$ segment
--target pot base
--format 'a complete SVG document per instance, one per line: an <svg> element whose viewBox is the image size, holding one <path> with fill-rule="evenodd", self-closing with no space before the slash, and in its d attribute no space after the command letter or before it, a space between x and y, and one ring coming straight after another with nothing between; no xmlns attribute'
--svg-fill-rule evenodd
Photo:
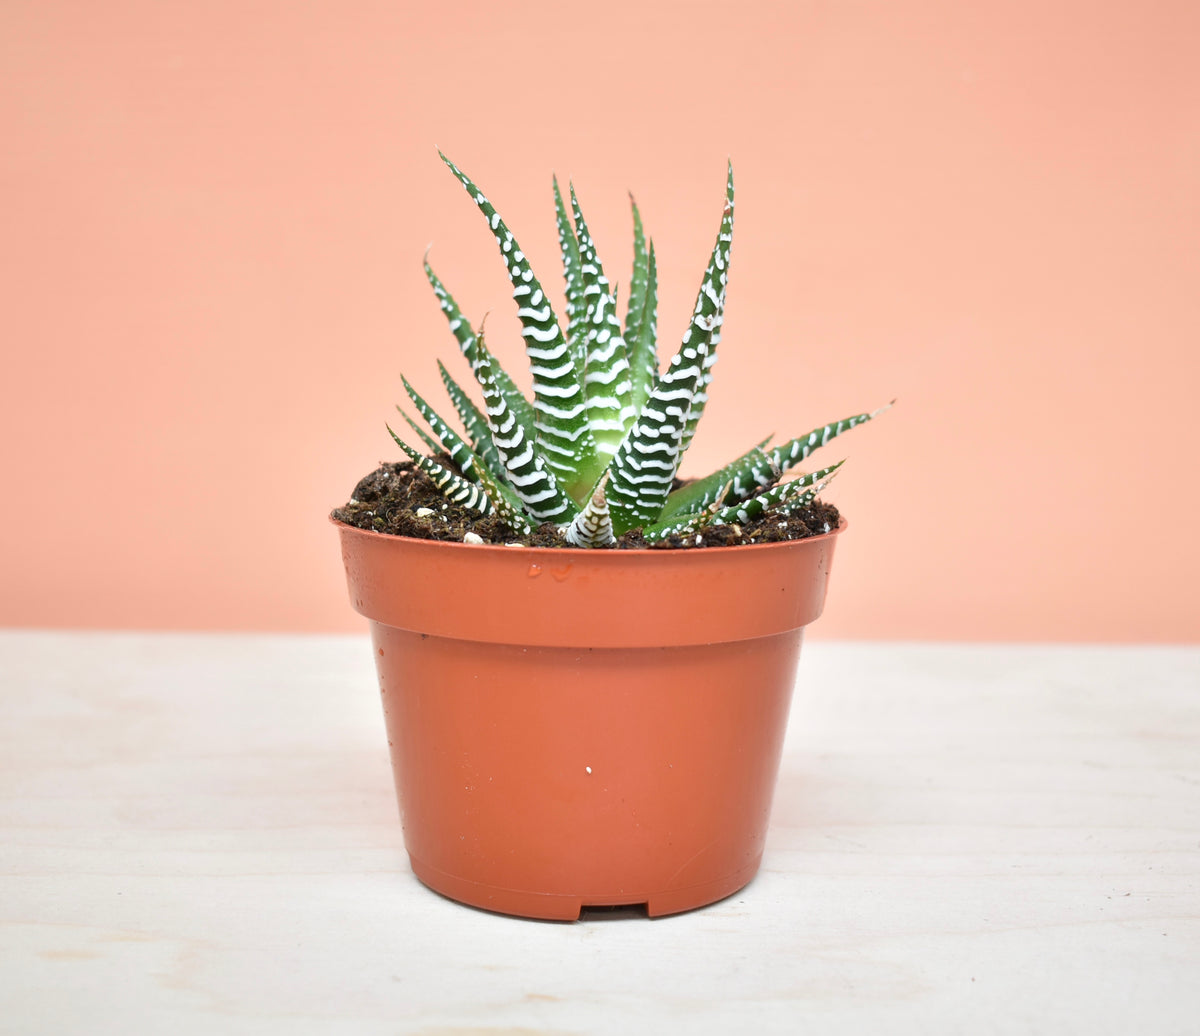
<svg viewBox="0 0 1200 1036"><path fill-rule="evenodd" d="M422 883L440 894L463 904L503 914L540 920L577 921L586 908L626 906L644 907L650 918L670 915L709 905L736 893L751 881L759 869L761 857L754 860L752 864L722 878L685 888L659 892L622 894L614 896L572 895L553 893L543 893L496 887L455 876L426 865L410 855L413 872Z"/></svg>

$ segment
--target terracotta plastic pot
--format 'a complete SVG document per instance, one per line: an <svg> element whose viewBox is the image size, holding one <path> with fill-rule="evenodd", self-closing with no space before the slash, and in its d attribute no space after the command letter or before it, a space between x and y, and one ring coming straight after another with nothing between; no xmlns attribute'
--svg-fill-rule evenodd
<svg viewBox="0 0 1200 1036"><path fill-rule="evenodd" d="M802 636L822 608L837 533L780 544L699 550L653 551L546 550L439 543L376 534L337 523L352 603L370 622L405 841L415 875L428 886L455 900L500 912L538 918L576 919L585 906L644 905L651 917L686 910L724 898L749 883L760 865Z"/></svg>

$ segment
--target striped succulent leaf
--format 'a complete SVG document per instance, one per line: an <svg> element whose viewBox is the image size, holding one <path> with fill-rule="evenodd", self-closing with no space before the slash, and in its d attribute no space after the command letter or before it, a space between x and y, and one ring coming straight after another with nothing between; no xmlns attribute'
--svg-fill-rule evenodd
<svg viewBox="0 0 1200 1036"><path fill-rule="evenodd" d="M658 375L657 334L657 309L658 293L656 257L653 243L651 241L647 258L646 283L641 302L641 312L633 331L626 332L626 343L630 366L631 388L631 404L635 414L640 413Z"/></svg>
<svg viewBox="0 0 1200 1036"><path fill-rule="evenodd" d="M686 451L707 403L707 390L713 378L712 369L718 358L716 349L721 337L721 329L723 324L734 213L734 185L731 161L727 168L726 202L716 247L713 252L696 306L693 323L707 332L709 347L703 366L701 380L696 393L682 444L682 450Z"/></svg>
<svg viewBox="0 0 1200 1036"><path fill-rule="evenodd" d="M608 495L616 534L654 521L660 515L672 485L681 457L681 442L707 350L707 338L704 334L692 335L685 331L685 340L654 388L609 468L610 479Z"/></svg>
<svg viewBox="0 0 1200 1036"><path fill-rule="evenodd" d="M872 412L860 414L819 428L767 450L766 440L734 461L710 475L682 487L671 494L664 509L664 517L694 511L715 501L722 486L729 483L728 492L720 499L727 505L749 497L760 489L774 485L788 470L835 437L877 416L891 407L890 403Z"/></svg>
<svg viewBox="0 0 1200 1036"><path fill-rule="evenodd" d="M649 256L643 223L634 197L630 192L630 198L633 222L633 263L624 329L624 336L628 350L632 340L636 338L643 319L649 271Z"/></svg>
<svg viewBox="0 0 1200 1036"><path fill-rule="evenodd" d="M829 478L817 483L802 493L794 496L774 509L772 513L786 516L810 506L816 499L819 493L823 491L833 479L832 474Z"/></svg>
<svg viewBox="0 0 1200 1036"><path fill-rule="evenodd" d="M780 472L763 449L771 439L768 437L740 457L702 479L696 480L670 493L662 517L693 512L717 503L730 503L750 495L759 488L767 487L779 479Z"/></svg>
<svg viewBox="0 0 1200 1036"><path fill-rule="evenodd" d="M403 375L401 379L405 389L417 411L433 431L438 444L450 457L458 467L463 477L472 482L479 481L475 472L476 459L471 448L437 413L416 391ZM401 411L406 420L418 433L428 445L433 445L421 430Z"/></svg>
<svg viewBox="0 0 1200 1036"><path fill-rule="evenodd" d="M464 356L474 372L478 366L479 337L465 318L454 299L430 266L427 256L424 265L426 276ZM535 436L535 417L533 408L520 390L499 364L493 359L493 376L500 390L504 394L509 406L530 437Z"/></svg>
<svg viewBox="0 0 1200 1036"><path fill-rule="evenodd" d="M655 521L662 512L687 442L697 397L708 363L713 334L719 329L723 311L732 229L733 195L732 171L730 166L724 211L718 236L697 299L689 327L683 334L681 346L664 373L660 375L612 464L609 497L615 529L619 532Z"/></svg>
<svg viewBox="0 0 1200 1036"><path fill-rule="evenodd" d="M414 420L414 419L397 404L396 410L414 432L425 444L430 451L431 456L444 452L441 444Z"/></svg>
<svg viewBox="0 0 1200 1036"><path fill-rule="evenodd" d="M745 522L777 507L785 505L800 495L801 491L823 480L827 483L829 479L845 462L840 460L837 464L774 486L757 495L722 508L716 514L713 520L715 524L727 524L731 522Z"/></svg>
<svg viewBox="0 0 1200 1036"><path fill-rule="evenodd" d="M437 360L439 371L448 395L472 444L473 451L481 462L495 475L504 478L506 470L495 448L486 419L466 393L451 376L442 362Z"/></svg>
<svg viewBox="0 0 1200 1036"><path fill-rule="evenodd" d="M616 301L572 185L570 191L572 210L580 258L586 323L584 345L585 362L584 381L589 426L598 451L607 458L615 453L635 415L630 400L631 381L625 343L617 314Z"/></svg>
<svg viewBox="0 0 1200 1036"><path fill-rule="evenodd" d="M388 430L394 440L420 470L430 478L446 498L451 502L486 515L493 511L493 505L482 483L473 483L461 477L435 460L421 454L406 443L389 426Z"/></svg>
<svg viewBox="0 0 1200 1036"><path fill-rule="evenodd" d="M450 329L458 342L460 350L469 361L474 361L476 336L469 322L462 313L459 307L429 263L427 250L423 262L424 271L442 311L448 320Z"/></svg>
<svg viewBox="0 0 1200 1036"><path fill-rule="evenodd" d="M814 429L806 435L795 438L774 448L770 452L771 461L783 472L806 459L810 454L837 436L880 415L894 405L894 400L886 405L868 413L862 413L846 419Z"/></svg>
<svg viewBox="0 0 1200 1036"><path fill-rule="evenodd" d="M615 541L611 517L606 498L606 478L601 480L586 508L579 513L565 529L564 537L569 544L581 547L598 547L610 545Z"/></svg>
<svg viewBox="0 0 1200 1036"><path fill-rule="evenodd" d="M527 514L522 500L507 483L501 481L481 464L476 468L480 484L486 492L497 515L516 532L521 535L526 535L532 532L535 526Z"/></svg>
<svg viewBox="0 0 1200 1036"><path fill-rule="evenodd" d="M595 454L595 446L588 427L583 385L551 303L514 236L489 201L472 181L445 156L441 158L464 186L486 218L498 245L513 289L533 376L535 425L545 467L559 475L571 486L578 481L580 469L588 466Z"/></svg>
<svg viewBox="0 0 1200 1036"><path fill-rule="evenodd" d="M586 305L584 294L580 252L571 219L567 212L556 176L553 183L556 211L556 221L562 258L568 319L567 339L572 349L577 370L583 371L586 359L583 349L586 332Z"/></svg>
<svg viewBox="0 0 1200 1036"><path fill-rule="evenodd" d="M643 528L643 538L649 543L659 542L672 536L688 537L712 525L723 525L747 521L768 512L784 517L810 506L829 483L842 462L827 470L830 476L806 489L804 487L810 485L810 475L776 487L774 502L758 503L763 494L746 502L722 508L714 512L713 508L676 515Z"/></svg>
<svg viewBox="0 0 1200 1036"><path fill-rule="evenodd" d="M494 445L505 467L507 480L529 514L539 521L568 521L579 510L560 485L554 473L509 408L506 400L493 380L491 355L481 341L479 351L479 365L476 372L484 397L486 414Z"/></svg>
<svg viewBox="0 0 1200 1036"><path fill-rule="evenodd" d="M674 536L686 537L697 533L713 523L713 515L709 510L678 515L643 527L642 531L643 539L648 543L657 543Z"/></svg>

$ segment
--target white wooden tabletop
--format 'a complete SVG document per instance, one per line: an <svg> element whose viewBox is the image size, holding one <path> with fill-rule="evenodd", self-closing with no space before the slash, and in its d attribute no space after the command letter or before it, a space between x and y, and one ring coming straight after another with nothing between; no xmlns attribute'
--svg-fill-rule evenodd
<svg viewBox="0 0 1200 1036"><path fill-rule="evenodd" d="M178 1034L889 1033L1200 1033L1200 648L806 644L763 871L747 889L714 907L662 920L594 914L574 925L522 921L462 907L420 887L404 857L369 647L364 637L0 633L0 1033Z"/></svg>

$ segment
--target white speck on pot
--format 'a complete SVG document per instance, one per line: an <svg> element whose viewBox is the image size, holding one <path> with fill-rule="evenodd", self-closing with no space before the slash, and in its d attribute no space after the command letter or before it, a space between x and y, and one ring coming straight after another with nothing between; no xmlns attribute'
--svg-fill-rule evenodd
<svg viewBox="0 0 1200 1036"><path fill-rule="evenodd" d="M591 775L593 771L591 766L585 766L585 772L589 775Z"/></svg>
<svg viewBox="0 0 1200 1036"><path fill-rule="evenodd" d="M476 533L468 531L463 535L463 542L469 544L483 544L484 542L483 538Z"/></svg>
<svg viewBox="0 0 1200 1036"><path fill-rule="evenodd" d="M414 512L417 517L428 517L434 515L433 509L426 507L419 507Z"/></svg>

